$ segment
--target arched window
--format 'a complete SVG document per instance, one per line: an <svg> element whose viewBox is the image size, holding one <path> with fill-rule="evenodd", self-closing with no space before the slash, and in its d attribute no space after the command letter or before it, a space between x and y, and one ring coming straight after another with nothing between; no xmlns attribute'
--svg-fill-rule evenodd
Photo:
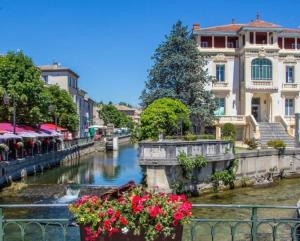
<svg viewBox="0 0 300 241"><path fill-rule="evenodd" d="M251 68L252 72L251 71L252 80L272 80L272 63L270 60L262 58L257 58L259 59L254 59L251 64Z"/></svg>

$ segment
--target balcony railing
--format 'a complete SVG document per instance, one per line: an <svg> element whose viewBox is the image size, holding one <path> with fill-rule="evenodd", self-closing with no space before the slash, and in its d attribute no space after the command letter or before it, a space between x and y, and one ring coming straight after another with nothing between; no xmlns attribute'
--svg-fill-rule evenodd
<svg viewBox="0 0 300 241"><path fill-rule="evenodd" d="M235 122L239 122L243 124L247 123L246 122L246 116L242 115L229 116L225 115L224 116L220 116L219 118L219 122L222 123Z"/></svg>
<svg viewBox="0 0 300 241"><path fill-rule="evenodd" d="M228 82L213 82L213 87L216 88L225 88L229 87L229 86Z"/></svg>
<svg viewBox="0 0 300 241"><path fill-rule="evenodd" d="M193 241L198 240L212 241L217 240L243 240L247 241L274 240L291 240L296 241L300 239L300 222L299 215L300 207L294 206L249 205L229 205L207 204L194 204L192 210L194 218L191 223L185 226L182 240L189 240ZM76 241L80 241L78 227L71 222L71 217L66 209L68 205L62 204L35 204L27 205L24 204L20 205L0 205L0 241L9 240L47 240L56 241L61 240ZM39 210L48 209L48 215L51 208L60 208L66 217L61 219L39 218L6 219L3 215L3 211L14 211L17 209L26 213Z"/></svg>
<svg viewBox="0 0 300 241"><path fill-rule="evenodd" d="M272 82L270 81L264 81L254 80L253 82L252 80L252 85L255 86L272 86Z"/></svg>
<svg viewBox="0 0 300 241"><path fill-rule="evenodd" d="M299 85L296 83L284 83L282 87L286 90L286 89L293 90L298 90L299 89Z"/></svg>

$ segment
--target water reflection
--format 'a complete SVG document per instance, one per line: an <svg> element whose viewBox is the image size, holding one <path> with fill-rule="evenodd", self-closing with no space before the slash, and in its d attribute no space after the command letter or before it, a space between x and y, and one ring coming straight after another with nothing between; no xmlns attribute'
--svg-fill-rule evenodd
<svg viewBox="0 0 300 241"><path fill-rule="evenodd" d="M110 185L121 185L131 180L133 180L138 183L142 180L142 175L141 170L138 164L136 146L128 145L120 148L119 152L95 153L91 155L84 156L79 159L65 162L61 167L49 170L41 174L31 177L26 178L25 183L30 184L68 184L72 183L81 184Z"/></svg>

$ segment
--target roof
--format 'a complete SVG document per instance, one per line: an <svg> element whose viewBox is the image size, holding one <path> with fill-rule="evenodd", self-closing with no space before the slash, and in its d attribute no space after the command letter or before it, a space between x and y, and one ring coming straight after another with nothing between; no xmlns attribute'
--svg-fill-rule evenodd
<svg viewBox="0 0 300 241"><path fill-rule="evenodd" d="M78 78L79 78L79 75L69 68L67 67L65 67L55 63L56 64L46 65L42 65L37 67L43 72L64 72L66 71L72 74Z"/></svg>
<svg viewBox="0 0 300 241"><path fill-rule="evenodd" d="M136 109L123 105L115 105L116 108L120 111L136 111Z"/></svg>
<svg viewBox="0 0 300 241"><path fill-rule="evenodd" d="M236 33L241 30L244 29L248 29L246 28L252 29L254 28L259 30L259 29L263 30L264 28L269 30L279 31L285 33L300 33L300 29L285 28L277 24L269 22L264 21L260 19L255 20L248 23L238 23L240 24L235 23L210 27L204 28L199 28L198 24L193 25L198 27L194 29L194 33L209 32L221 32Z"/></svg>

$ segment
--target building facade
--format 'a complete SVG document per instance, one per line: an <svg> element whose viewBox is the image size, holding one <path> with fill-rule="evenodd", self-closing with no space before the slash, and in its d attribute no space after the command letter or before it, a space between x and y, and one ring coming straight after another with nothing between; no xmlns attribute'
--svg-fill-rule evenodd
<svg viewBox="0 0 300 241"><path fill-rule="evenodd" d="M230 122L235 124L238 128L239 138L250 138L254 137L259 138L260 134L259 128L261 123L280 123L290 136L294 135L294 113L299 112L300 104L299 95L300 87L300 29L293 29L285 28L275 24L263 21L257 16L256 20L246 24L241 24L233 23L226 25L205 28L201 28L199 24L194 24L193 29L193 34L197 42L198 49L206 57L208 71L215 79L211 85L207 87L215 95L217 106L216 115L220 117L216 124L217 136L220 136L220 127L225 123Z"/></svg>
<svg viewBox="0 0 300 241"><path fill-rule="evenodd" d="M114 106L118 109L117 110L125 114L131 118L135 123L139 123L140 121L141 110L136 108L131 107L123 105L116 105Z"/></svg>
<svg viewBox="0 0 300 241"><path fill-rule="evenodd" d="M42 78L45 82L45 84L52 85L58 85L62 89L66 90L70 95L72 97L73 101L76 105L79 119L79 124L78 131L76 134L77 137L84 137L88 136L88 126L92 125L93 117L93 108L94 100L90 99L86 92L78 87L79 74L77 74L69 68L63 67L56 63L49 65L38 66L42 73Z"/></svg>

